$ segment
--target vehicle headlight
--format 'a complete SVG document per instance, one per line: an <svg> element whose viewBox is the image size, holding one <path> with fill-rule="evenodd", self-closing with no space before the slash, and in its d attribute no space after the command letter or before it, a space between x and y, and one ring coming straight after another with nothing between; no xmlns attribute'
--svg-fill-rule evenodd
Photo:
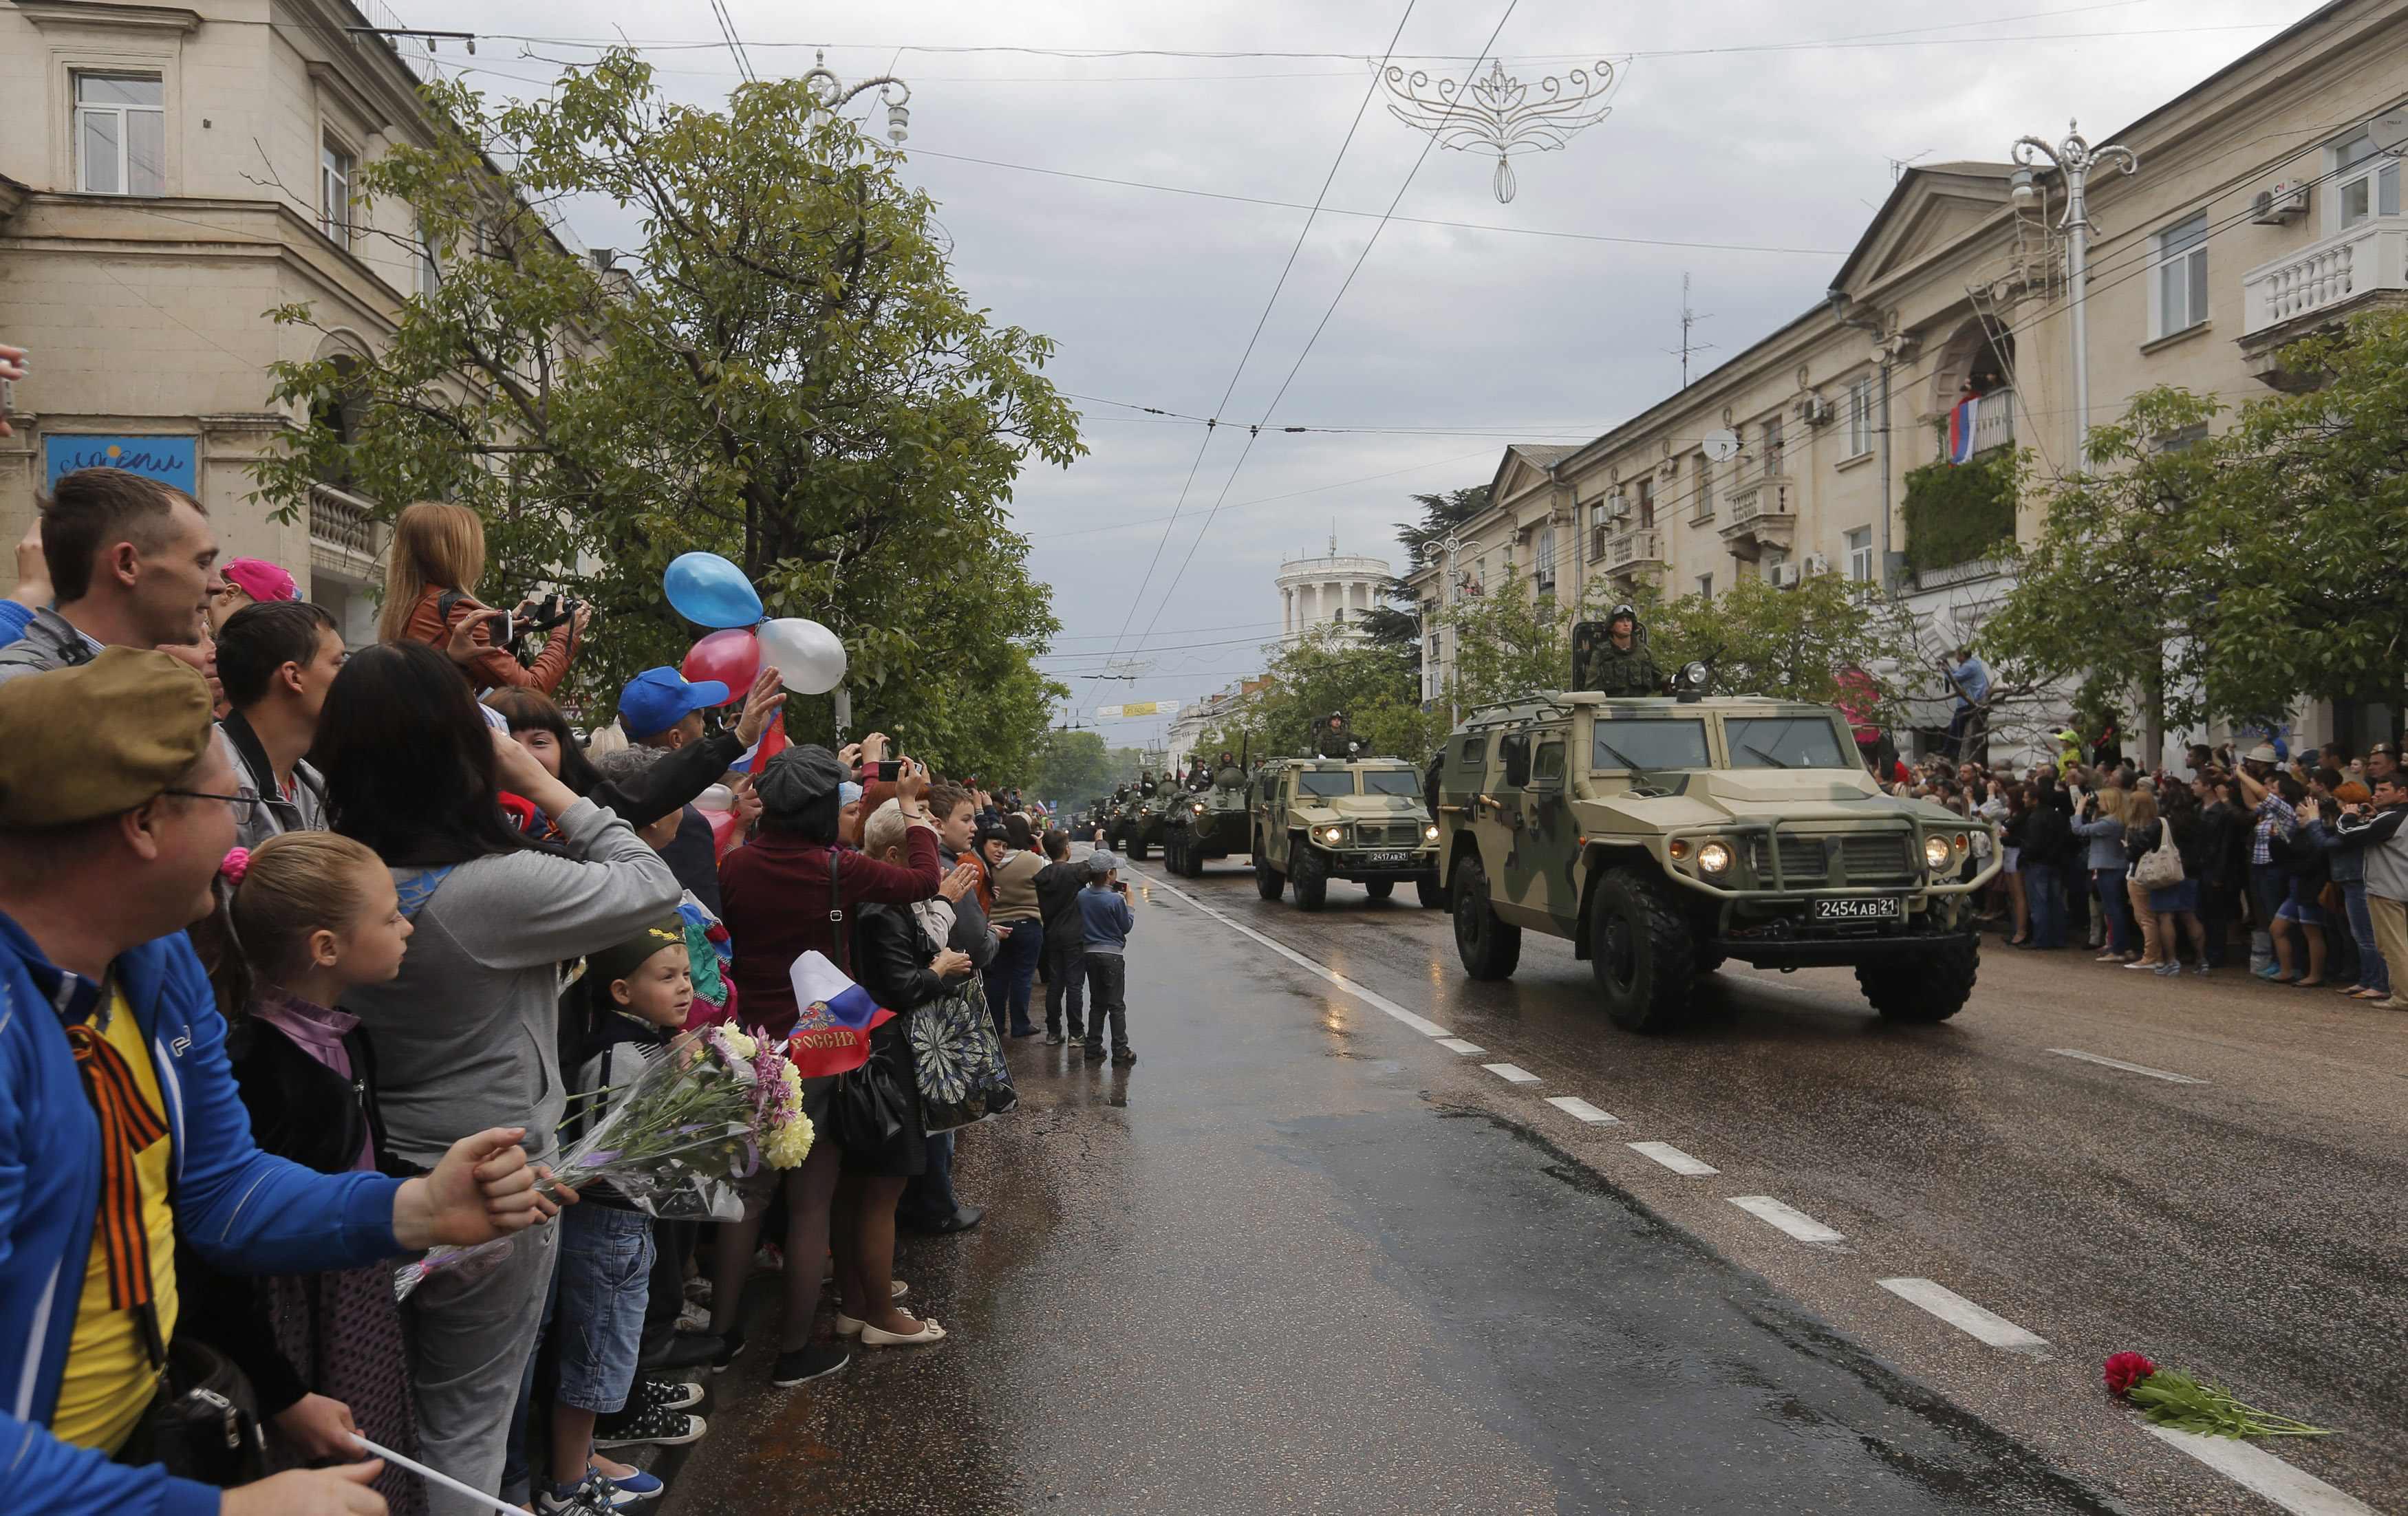
<svg viewBox="0 0 2408 1516"><path fill-rule="evenodd" d="M1713 874L1726 873L1731 866L1734 858L1731 850L1722 842L1711 841L1700 847L1698 852L1698 865L1703 872Z"/></svg>
<svg viewBox="0 0 2408 1516"><path fill-rule="evenodd" d="M1923 850L1928 865L1935 869L1946 866L1951 859L1951 850L1947 837L1932 834L1925 838Z"/></svg>
<svg viewBox="0 0 2408 1516"><path fill-rule="evenodd" d="M1193 814L1199 816L1203 814L1207 808L1198 802L1197 804L1193 804L1191 808Z"/></svg>
<svg viewBox="0 0 2408 1516"><path fill-rule="evenodd" d="M1334 826L1324 827L1320 834L1322 840L1333 844L1342 840L1343 831L1341 827Z"/></svg>
<svg viewBox="0 0 2408 1516"><path fill-rule="evenodd" d="M1425 840L1429 841L1439 840L1440 829L1435 823L1426 825L1424 832Z"/></svg>

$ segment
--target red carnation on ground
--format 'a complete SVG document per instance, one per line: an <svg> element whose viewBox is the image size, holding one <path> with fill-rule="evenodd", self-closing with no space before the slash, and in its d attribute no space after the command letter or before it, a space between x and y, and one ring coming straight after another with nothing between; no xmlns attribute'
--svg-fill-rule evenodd
<svg viewBox="0 0 2408 1516"><path fill-rule="evenodd" d="M2157 1365L2143 1354L2134 1352L2122 1352L2110 1356L2104 1363L2104 1380L2111 1393L2118 1396L2125 1396L2135 1384L2157 1372Z"/></svg>

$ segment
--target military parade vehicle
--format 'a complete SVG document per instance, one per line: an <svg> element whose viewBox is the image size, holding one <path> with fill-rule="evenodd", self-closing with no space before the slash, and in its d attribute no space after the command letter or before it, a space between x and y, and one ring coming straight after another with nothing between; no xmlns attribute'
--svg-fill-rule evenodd
<svg viewBox="0 0 2408 1516"><path fill-rule="evenodd" d="M1163 843L1166 814L1175 799L1167 781L1141 786L1140 792L1133 794L1124 811L1115 846L1132 861L1145 861L1149 850ZM1154 788L1154 794L1142 794L1144 788Z"/></svg>
<svg viewBox="0 0 2408 1516"><path fill-rule="evenodd" d="M1936 1023L1962 1008L1975 982L1979 949L1969 897L1998 871L1999 847L1974 870L1974 833L1991 829L1932 803L1888 797L1861 765L1844 716L1824 706L1748 696L1702 697L1707 669L1692 664L1676 677L1683 693L1671 698L1575 693L1539 694L1476 710L1450 736L1438 765L1436 816L1459 958L1473 980L1500 980L1514 972L1525 930L1569 939L1591 965L1609 1018L1629 1031L1662 1032L1688 1020L1698 981L1728 958L1772 969L1852 966L1864 995L1884 1018Z"/></svg>
<svg viewBox="0 0 2408 1516"><path fill-rule="evenodd" d="M1173 874L1192 879L1201 877L1205 862L1250 851L1252 817L1247 769L1241 758L1219 765L1210 775L1209 787L1174 794L1168 812L1162 846L1164 860Z"/></svg>
<svg viewBox="0 0 2408 1516"><path fill-rule="evenodd" d="M1447 903L1438 869L1438 829L1423 798L1421 775L1403 759L1365 755L1342 732L1342 718L1325 718L1315 729L1315 757L1273 760L1254 778L1250 842L1259 895L1273 901L1292 883L1297 906L1308 911L1321 910L1332 878L1360 882L1373 900L1386 900L1399 882L1412 882L1425 908L1437 908Z"/></svg>

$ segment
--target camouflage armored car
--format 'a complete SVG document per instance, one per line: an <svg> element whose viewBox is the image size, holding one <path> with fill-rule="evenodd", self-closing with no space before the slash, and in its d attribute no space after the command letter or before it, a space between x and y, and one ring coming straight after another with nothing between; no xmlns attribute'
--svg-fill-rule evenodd
<svg viewBox="0 0 2408 1516"><path fill-rule="evenodd" d="M1201 877L1205 862L1249 851L1251 845L1251 813L1248 777L1242 765L1227 764L1218 767L1208 789L1184 791L1172 795L1167 815L1162 846L1165 862L1173 874L1192 879Z"/></svg>
<svg viewBox="0 0 2408 1516"><path fill-rule="evenodd" d="M1732 957L1760 967L1850 966L1874 1009L1891 1020L1934 1023L1960 1010L1975 983L1979 950L1967 898L1997 872L2000 849L1976 850L1973 835L1990 828L1931 803L1887 797L1861 765L1844 717L1827 707L1751 697L1627 697L1584 693L1536 696L1475 711L1446 742L1436 808L1459 958L1473 980L1502 980L1515 969L1525 930L1568 938L1591 964L1609 1018L1630 1031L1659 1032L1686 1020L1698 980Z"/></svg>
<svg viewBox="0 0 2408 1516"><path fill-rule="evenodd" d="M1373 899L1386 899L1400 881L1414 883L1421 905L1434 909L1445 904L1438 865L1438 830L1423 799L1421 775L1401 758L1359 757L1280 759L1266 765L1254 779L1250 843L1258 891L1264 900L1275 900L1292 882L1297 906L1311 912L1322 908L1330 879L1360 881Z"/></svg>

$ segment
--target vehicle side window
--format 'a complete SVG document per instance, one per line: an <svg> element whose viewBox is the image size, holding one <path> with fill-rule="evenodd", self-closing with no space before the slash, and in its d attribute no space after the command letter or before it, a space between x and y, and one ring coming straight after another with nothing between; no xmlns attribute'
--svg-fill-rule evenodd
<svg viewBox="0 0 2408 1516"><path fill-rule="evenodd" d="M1462 739L1460 750L1460 761L1467 765L1479 765L1485 763L1485 738L1482 737L1467 737Z"/></svg>
<svg viewBox="0 0 2408 1516"><path fill-rule="evenodd" d="M1499 737L1498 757L1503 770L1502 788L1519 789L1528 782L1530 776L1530 741L1527 733L1512 733Z"/></svg>
<svg viewBox="0 0 2408 1516"><path fill-rule="evenodd" d="M1541 742L1537 749L1532 762L1531 778L1533 782L1560 782L1564 777L1564 742L1559 738L1551 737Z"/></svg>

